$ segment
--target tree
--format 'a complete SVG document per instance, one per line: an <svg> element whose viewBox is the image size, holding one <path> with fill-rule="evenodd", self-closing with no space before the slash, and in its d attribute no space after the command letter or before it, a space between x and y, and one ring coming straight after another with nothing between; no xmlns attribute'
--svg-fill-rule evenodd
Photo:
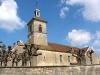
<svg viewBox="0 0 100 75"><path fill-rule="evenodd" d="M41 53L37 53L38 49L39 51L39 46L38 45L30 44L32 45L25 44L25 48L24 46L25 51L28 55L30 63L31 66L31 59L34 55L35 56L41 55ZM25 62L26 62L26 60L22 60ZM25 59L25 58L24 57L24 59Z"/></svg>
<svg viewBox="0 0 100 75"><path fill-rule="evenodd" d="M0 42L0 51L1 49L0 53L0 57L1 67L3 63L5 67L6 65L7 67L7 57L8 57L6 53L7 51L6 50L6 46L7 45L3 44L3 42Z"/></svg>

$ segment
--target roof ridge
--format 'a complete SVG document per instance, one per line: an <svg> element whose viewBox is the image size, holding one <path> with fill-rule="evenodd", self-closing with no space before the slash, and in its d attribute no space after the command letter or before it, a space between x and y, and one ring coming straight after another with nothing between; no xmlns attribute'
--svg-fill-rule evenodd
<svg viewBox="0 0 100 75"><path fill-rule="evenodd" d="M60 44L58 43L48 42L48 44L54 44L63 46L67 46L68 48L68 45ZM71 47L70 45L69 47Z"/></svg>
<svg viewBox="0 0 100 75"><path fill-rule="evenodd" d="M67 47L80 49L80 48L75 47L67 45L57 43L49 42L47 43L49 44L53 44L63 46Z"/></svg>

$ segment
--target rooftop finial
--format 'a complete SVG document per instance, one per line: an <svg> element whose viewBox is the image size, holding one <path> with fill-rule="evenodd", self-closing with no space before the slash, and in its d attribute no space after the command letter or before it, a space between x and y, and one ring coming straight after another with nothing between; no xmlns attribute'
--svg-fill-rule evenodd
<svg viewBox="0 0 100 75"><path fill-rule="evenodd" d="M40 1L36 0L36 9L39 9L39 2Z"/></svg>
<svg viewBox="0 0 100 75"><path fill-rule="evenodd" d="M40 13L38 0L36 0L36 8L34 14L35 12L35 17L38 18L40 17Z"/></svg>

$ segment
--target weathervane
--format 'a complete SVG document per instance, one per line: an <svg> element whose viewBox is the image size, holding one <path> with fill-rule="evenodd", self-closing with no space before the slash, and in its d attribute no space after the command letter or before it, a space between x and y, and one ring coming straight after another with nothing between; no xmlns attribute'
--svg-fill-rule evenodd
<svg viewBox="0 0 100 75"><path fill-rule="evenodd" d="M39 0L36 0L36 7L38 10L39 6Z"/></svg>

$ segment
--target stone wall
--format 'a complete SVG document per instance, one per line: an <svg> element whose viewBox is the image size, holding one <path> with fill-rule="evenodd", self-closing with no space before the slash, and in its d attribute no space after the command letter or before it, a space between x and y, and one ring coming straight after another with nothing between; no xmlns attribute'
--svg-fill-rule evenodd
<svg viewBox="0 0 100 75"><path fill-rule="evenodd" d="M0 75L100 75L100 65L94 65L90 66L61 66L63 67L58 66L52 67L54 66L50 66L46 67L48 66L42 67L30 67L32 68L28 67L22 67L24 68L20 67L16 67L15 68L13 67L14 68L10 67L3 68L5 67L0 68Z"/></svg>
<svg viewBox="0 0 100 75"><path fill-rule="evenodd" d="M72 54L69 53L63 53L63 52L54 52L54 51L47 51L47 50L38 50L38 53L42 53L43 54L36 57L36 56L33 56L33 58L31 59L32 60L32 63L31 66L69 66L71 61L71 58L70 59L68 58L68 56L72 57ZM73 59L74 62L74 59ZM68 59L69 59L69 60ZM35 60L35 61L34 61Z"/></svg>

